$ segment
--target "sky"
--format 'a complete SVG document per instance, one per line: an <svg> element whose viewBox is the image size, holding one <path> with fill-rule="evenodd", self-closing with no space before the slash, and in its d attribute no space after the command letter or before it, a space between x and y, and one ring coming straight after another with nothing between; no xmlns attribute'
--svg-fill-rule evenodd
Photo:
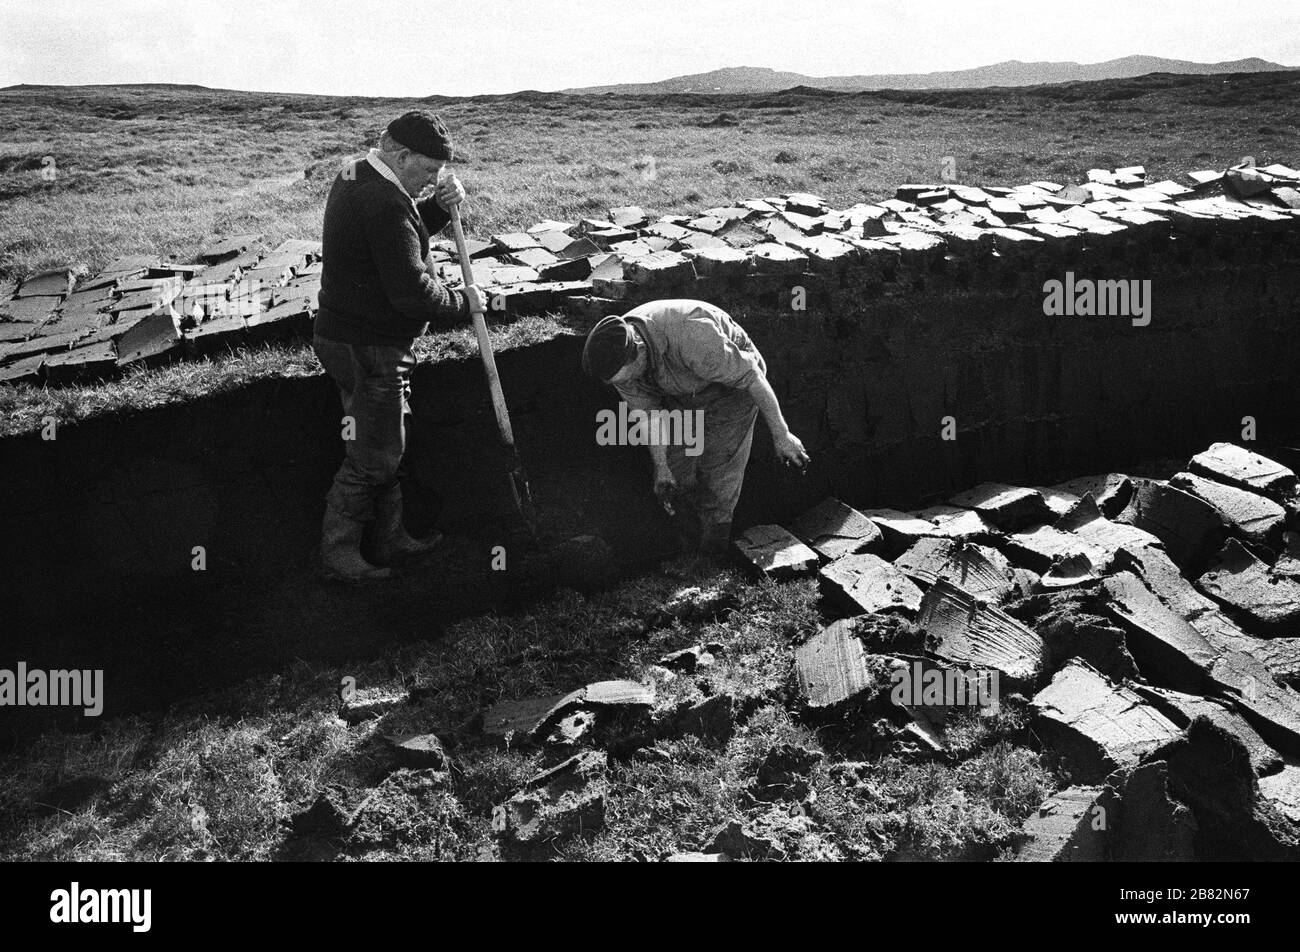
<svg viewBox="0 0 1300 952"><path fill-rule="evenodd" d="M654 81L731 66L761 66L819 76L966 69L1011 59L1097 62L1136 53L1209 62L1255 57L1300 67L1300 4L1282 0L1237 17L1223 0L825 0L425 0L81 0L0 0L0 84L194 83L219 88L344 95L404 96L465 95Z"/></svg>

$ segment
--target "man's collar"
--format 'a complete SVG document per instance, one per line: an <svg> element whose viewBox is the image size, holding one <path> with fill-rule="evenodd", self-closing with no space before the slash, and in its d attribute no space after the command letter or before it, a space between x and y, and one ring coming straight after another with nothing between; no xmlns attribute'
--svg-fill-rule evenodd
<svg viewBox="0 0 1300 952"><path fill-rule="evenodd" d="M646 365L638 379L644 381L657 382L659 369L657 355L651 346L647 335L644 330L645 325L642 319L633 317L634 318L626 318L632 326L641 347L643 347L646 354Z"/></svg>
<svg viewBox="0 0 1300 952"><path fill-rule="evenodd" d="M380 150L371 147L365 160L383 177L397 186L405 196L413 202L414 200L395 173L380 157Z"/></svg>

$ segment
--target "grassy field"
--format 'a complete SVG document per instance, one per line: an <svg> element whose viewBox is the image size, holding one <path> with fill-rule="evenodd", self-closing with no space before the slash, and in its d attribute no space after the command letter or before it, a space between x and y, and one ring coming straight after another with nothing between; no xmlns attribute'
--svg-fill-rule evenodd
<svg viewBox="0 0 1300 952"><path fill-rule="evenodd" d="M818 192L836 206L889 197L900 182L937 180L942 156L953 155L961 182L998 184L1035 180L1078 181L1089 168L1144 163L1157 177L1232 163L1249 153L1261 164L1295 158L1300 72L1278 72L1224 78L1157 75L1123 81L995 90L838 94L810 91L748 96L568 96L538 93L427 101L320 97L160 88L11 89L0 92L0 279L19 279L34 269L65 264L95 269L117 255L140 252L187 257L215 235L253 231L271 240L319 235L327 186L344 159L372 145L388 120L409 107L431 107L447 120L462 158L455 165L468 190L466 229L481 236L550 218L569 220L631 202L664 214L696 211L736 200L796 189ZM41 172L53 161L54 181Z"/></svg>
<svg viewBox="0 0 1300 952"><path fill-rule="evenodd" d="M186 260L213 238L232 233L261 232L269 242L319 236L326 192L337 168L375 142L388 120L410 107L428 107L445 117L456 140L458 173L468 189L466 231L479 236L525 227L539 220L600 216L610 207L634 203L660 214L697 212L734 201L798 189L821 194L837 207L890 197L900 183L937 180L943 156L952 156L959 181L980 184L1083 180L1089 168L1143 164L1157 177L1230 164L1249 154L1260 164L1297 160L1294 130L1300 122L1300 72L1277 72L1226 77L1153 75L1136 79L1009 89L841 94L807 89L748 96L575 96L535 93L455 99L401 100L225 92L178 87L12 88L0 93L0 295L34 270L65 265L91 272L120 254L149 253ZM301 346L220 358L197 369L133 375L125 382L58 390L0 386L0 436L25 431L49 411L64 421L200 396L248 377L318 371L310 349Z"/></svg>

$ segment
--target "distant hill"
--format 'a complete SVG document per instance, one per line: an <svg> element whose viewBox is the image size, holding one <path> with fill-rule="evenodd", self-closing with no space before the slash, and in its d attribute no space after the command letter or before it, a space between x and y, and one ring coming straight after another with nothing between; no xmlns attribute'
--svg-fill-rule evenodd
<svg viewBox="0 0 1300 952"><path fill-rule="evenodd" d="M222 90L195 84L149 83L85 84L66 85L58 84L38 84L20 83L0 87L0 91L50 91L72 89L93 89L111 90L115 89L138 90L185 90L209 92L221 92L233 90Z"/></svg>
<svg viewBox="0 0 1300 952"><path fill-rule="evenodd" d="M560 92L576 94L601 93L653 94L658 93L730 93L773 92L799 86L848 91L883 89L943 89L1033 85L1053 83L1129 78L1157 72L1196 75L1289 70L1293 68L1254 57L1230 62L1204 63L1140 55L1135 55L1092 64L1069 62L1025 62L1013 60L973 69L913 74L889 74L819 77L758 67L732 67L650 83L613 85L565 89Z"/></svg>

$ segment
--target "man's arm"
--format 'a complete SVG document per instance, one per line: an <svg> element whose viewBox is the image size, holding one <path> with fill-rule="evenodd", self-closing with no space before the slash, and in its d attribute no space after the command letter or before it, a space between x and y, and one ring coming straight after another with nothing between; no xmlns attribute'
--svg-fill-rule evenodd
<svg viewBox="0 0 1300 952"><path fill-rule="evenodd" d="M420 336L426 323L438 327L449 327L467 321L470 313L464 293L447 288L427 272L422 254L422 242L404 209L389 203L382 203L367 210L364 224L366 235L386 295L392 305L410 321L411 336Z"/></svg>
<svg viewBox="0 0 1300 952"><path fill-rule="evenodd" d="M684 325L683 332L686 336L681 349L684 360L701 379L747 391L759 409L772 434L778 458L801 469L807 465L809 458L800 440L791 433L781 411L778 401L766 377L764 360L745 335L740 335L740 344L729 336L711 319L692 319Z"/></svg>
<svg viewBox="0 0 1300 952"><path fill-rule="evenodd" d="M777 457L785 462L803 469L808 464L809 458L801 441L791 433L780 408L778 400L764 374L759 374L746 390L754 401L771 432Z"/></svg>
<svg viewBox="0 0 1300 952"><path fill-rule="evenodd" d="M666 442L652 440L648 445L653 467L653 490L656 496L668 511L672 514L671 498L676 489L676 483L671 471L668 461ZM616 386L620 399L628 405L629 410L641 410L649 413L662 408L662 402L647 394L630 391Z"/></svg>
<svg viewBox="0 0 1300 952"><path fill-rule="evenodd" d="M451 222L451 213L439 204L435 196L431 196L416 203L417 210L430 234L436 235Z"/></svg>

